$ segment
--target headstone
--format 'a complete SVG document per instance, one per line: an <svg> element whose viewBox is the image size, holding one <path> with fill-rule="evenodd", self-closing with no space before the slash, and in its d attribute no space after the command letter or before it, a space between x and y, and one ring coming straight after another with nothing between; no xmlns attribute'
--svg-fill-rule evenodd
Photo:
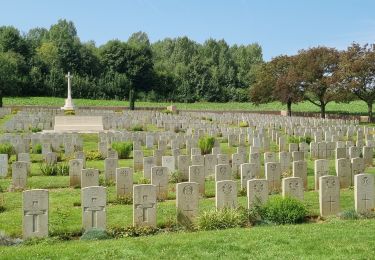
<svg viewBox="0 0 375 260"><path fill-rule="evenodd" d="M189 182L193 182L198 183L199 187L199 193L202 195L206 194L205 193L205 179L204 166L202 165L191 165L193 166L189 166Z"/></svg>
<svg viewBox="0 0 375 260"><path fill-rule="evenodd" d="M156 188L154 185L146 184L140 185L134 185L133 188L133 225L141 227L143 226L156 227Z"/></svg>
<svg viewBox="0 0 375 260"><path fill-rule="evenodd" d="M280 191L281 187L281 172L280 163L271 162L265 164L265 176L269 183L268 182L268 187L270 192L276 192Z"/></svg>
<svg viewBox="0 0 375 260"><path fill-rule="evenodd" d="M132 198L133 186L133 168L123 167L121 168L117 168L116 171L116 191L117 197L130 198Z"/></svg>
<svg viewBox="0 0 375 260"><path fill-rule="evenodd" d="M215 182L226 180L232 180L232 176L231 169L230 165L220 164L215 166Z"/></svg>
<svg viewBox="0 0 375 260"><path fill-rule="evenodd" d="M112 149L108 149L107 154L107 158L112 159L116 159L120 158L118 156L118 152L116 150Z"/></svg>
<svg viewBox="0 0 375 260"><path fill-rule="evenodd" d="M91 186L87 187L81 189L82 221L82 225L84 230L97 229L106 230L106 188L101 186Z"/></svg>
<svg viewBox="0 0 375 260"><path fill-rule="evenodd" d="M228 180L225 180L221 181L217 181L216 184L216 209L230 208L234 209L237 208L237 185L235 181Z"/></svg>
<svg viewBox="0 0 375 260"><path fill-rule="evenodd" d="M216 155L212 155L208 154L206 155L205 156L205 172L206 176L211 176L215 174L215 167L217 163L217 159Z"/></svg>
<svg viewBox="0 0 375 260"><path fill-rule="evenodd" d="M235 153L237 154L232 154L232 171L235 175L239 174L240 170L240 165L243 163L245 163L245 158L244 154L243 154Z"/></svg>
<svg viewBox="0 0 375 260"><path fill-rule="evenodd" d="M285 197L290 197L303 201L304 197L304 191L303 182L301 178L297 177L290 177L286 178L283 178L282 183L282 196Z"/></svg>
<svg viewBox="0 0 375 260"><path fill-rule="evenodd" d="M290 153L288 152L279 152L279 160L282 173L283 172L288 172L290 168Z"/></svg>
<svg viewBox="0 0 375 260"><path fill-rule="evenodd" d="M182 179L184 180L188 180L189 176L190 157L189 155L188 155L179 155L178 158L178 170Z"/></svg>
<svg viewBox="0 0 375 260"><path fill-rule="evenodd" d="M364 146L362 149L362 153L364 161L364 164L368 166L372 166L373 164L373 147Z"/></svg>
<svg viewBox="0 0 375 260"><path fill-rule="evenodd" d="M350 159L343 158L341 159L336 160L335 164L336 172L337 177L339 178L340 188L347 188L351 186L352 184L352 176L351 163Z"/></svg>
<svg viewBox="0 0 375 260"><path fill-rule="evenodd" d="M82 160L83 164L83 168L87 167L86 166L86 157L84 152L82 151L77 151L75 155L75 159L79 159Z"/></svg>
<svg viewBox="0 0 375 260"><path fill-rule="evenodd" d="M152 135L146 135L146 148L149 149L153 148L154 142L154 136Z"/></svg>
<svg viewBox="0 0 375 260"><path fill-rule="evenodd" d="M0 177L6 177L8 173L8 154L0 154Z"/></svg>
<svg viewBox="0 0 375 260"><path fill-rule="evenodd" d="M204 166L204 156L200 155L191 155L191 165L200 165Z"/></svg>
<svg viewBox="0 0 375 260"><path fill-rule="evenodd" d="M275 153L271 152L268 152L264 153L264 164L273 162L277 162L277 161Z"/></svg>
<svg viewBox="0 0 375 260"><path fill-rule="evenodd" d="M151 178L151 168L155 166L156 166L155 157L151 157L151 156L149 157L144 157L143 160L143 177L150 180Z"/></svg>
<svg viewBox="0 0 375 260"><path fill-rule="evenodd" d="M374 209L374 176L371 174L357 174L354 178L354 188L355 208L356 212L362 214L369 212Z"/></svg>
<svg viewBox="0 0 375 260"><path fill-rule="evenodd" d="M93 186L99 186L99 171L98 169L94 169L88 168L90 169L83 169L81 172L81 188L83 188Z"/></svg>
<svg viewBox="0 0 375 260"><path fill-rule="evenodd" d="M12 167L12 184L14 189L24 189L26 188L27 178L27 174L28 164L25 162L19 162L15 161L17 162L13 162Z"/></svg>
<svg viewBox="0 0 375 260"><path fill-rule="evenodd" d="M162 166L166 167L168 168L170 173L174 173L176 171L175 164L175 157L173 156L162 156Z"/></svg>
<svg viewBox="0 0 375 260"><path fill-rule="evenodd" d="M354 183L354 176L358 174L363 173L365 169L364 161L363 158L354 158L352 159L351 160L352 178L352 183Z"/></svg>
<svg viewBox="0 0 375 260"><path fill-rule="evenodd" d="M73 187L79 187L81 184L81 172L83 168L83 161L79 159L71 159L73 160L69 160L69 174L70 186Z"/></svg>
<svg viewBox="0 0 375 260"><path fill-rule="evenodd" d="M265 179L252 179L247 182L247 187L248 207L250 209L254 207L254 206L263 204L267 202L269 194L268 187L268 181Z"/></svg>
<svg viewBox="0 0 375 260"><path fill-rule="evenodd" d="M306 191L308 190L308 186L307 169L307 162L305 161L294 161L293 164L293 177L298 177L302 179L303 186Z"/></svg>
<svg viewBox="0 0 375 260"><path fill-rule="evenodd" d="M134 171L139 171L143 169L143 161L144 157L143 152L142 150L134 150L133 153L133 167Z"/></svg>
<svg viewBox="0 0 375 260"><path fill-rule="evenodd" d="M184 182L176 184L176 198L177 216L177 220L179 224L186 226L191 226L198 215L199 195L199 187L198 189L199 184L194 182Z"/></svg>
<svg viewBox="0 0 375 260"><path fill-rule="evenodd" d="M315 191L319 190L319 178L322 176L328 175L329 173L329 161L324 159L318 159L320 160L315 160L314 165L315 186Z"/></svg>
<svg viewBox="0 0 375 260"><path fill-rule="evenodd" d="M57 154L53 152L49 152L45 154L44 157L45 163L48 165L53 165L57 163Z"/></svg>
<svg viewBox="0 0 375 260"><path fill-rule="evenodd" d="M28 190L23 192L23 237L25 239L35 237L39 238L48 236L48 221L49 201L48 190L40 189L36 189L32 190Z"/></svg>
<svg viewBox="0 0 375 260"><path fill-rule="evenodd" d="M164 153L164 150L161 150L157 149L153 151L153 155L155 158L156 167L157 166L162 166L162 157Z"/></svg>
<svg viewBox="0 0 375 260"><path fill-rule="evenodd" d="M304 152L299 151L295 151L292 153L293 161L303 161L305 157L304 154Z"/></svg>
<svg viewBox="0 0 375 260"><path fill-rule="evenodd" d="M346 148L344 147L342 148L336 148L335 153L335 158L338 159L343 159L347 157L346 154Z"/></svg>
<svg viewBox="0 0 375 260"><path fill-rule="evenodd" d="M162 200L166 200L168 197L168 176L169 178L168 172L168 168L166 167L159 166L155 166L151 168L151 184L155 186L156 186L156 193L157 199Z"/></svg>
<svg viewBox="0 0 375 260"><path fill-rule="evenodd" d="M107 156L108 149L108 145L107 142L99 142L98 145L98 149L99 153L103 156L102 157L106 158Z"/></svg>
<svg viewBox="0 0 375 260"><path fill-rule="evenodd" d="M246 189L248 180L255 179L256 177L256 164L249 163L245 163L240 165L241 185L241 189Z"/></svg>
<svg viewBox="0 0 375 260"><path fill-rule="evenodd" d="M319 192L320 214L323 217L334 215L338 214L340 211L340 192L339 181L337 176L327 175L325 176L321 176L319 179L319 188L320 186Z"/></svg>
<svg viewBox="0 0 375 260"><path fill-rule="evenodd" d="M116 168L118 168L118 159L112 158L106 158L105 161L105 178L107 182L115 182L116 178Z"/></svg>

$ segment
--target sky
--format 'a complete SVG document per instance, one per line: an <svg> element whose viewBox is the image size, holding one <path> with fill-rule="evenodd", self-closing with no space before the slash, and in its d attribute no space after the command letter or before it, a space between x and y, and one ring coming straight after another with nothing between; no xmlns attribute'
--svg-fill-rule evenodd
<svg viewBox="0 0 375 260"><path fill-rule="evenodd" d="M73 21L77 29L81 41L93 40L98 46L112 39L127 40L132 33L139 31L146 32L152 42L171 37L187 36L201 44L208 38L225 39L229 45L258 43L263 47L264 60L269 60L273 57L284 54L291 55L296 54L298 50L320 45L344 49L353 42L363 43L375 43L375 0L260 0L256 1L244 0L104 0L0 0L0 25L13 25L25 34L30 28L41 27L48 28L60 19L65 19Z"/></svg>

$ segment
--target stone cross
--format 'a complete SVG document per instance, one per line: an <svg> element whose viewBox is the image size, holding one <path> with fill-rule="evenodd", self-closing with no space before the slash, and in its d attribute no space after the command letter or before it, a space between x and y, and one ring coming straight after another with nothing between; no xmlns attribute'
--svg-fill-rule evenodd
<svg viewBox="0 0 375 260"><path fill-rule="evenodd" d="M74 110L74 106L71 95L71 80L73 77L70 73L69 71L68 74L65 76L68 80L68 88L67 99L65 101L65 105L60 109L67 110Z"/></svg>
<svg viewBox="0 0 375 260"><path fill-rule="evenodd" d="M48 194L48 190L38 189L28 190L23 192L23 239L34 237L48 237L48 209L49 205Z"/></svg>

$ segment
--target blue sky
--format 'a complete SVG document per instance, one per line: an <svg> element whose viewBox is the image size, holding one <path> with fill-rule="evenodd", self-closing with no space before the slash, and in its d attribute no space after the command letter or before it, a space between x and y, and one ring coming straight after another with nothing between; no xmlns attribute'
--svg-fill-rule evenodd
<svg viewBox="0 0 375 260"><path fill-rule="evenodd" d="M0 25L12 25L25 32L34 27L44 27L48 28L60 18L64 18L74 22L82 41L94 40L98 46L113 38L125 40L134 32L143 31L148 34L152 42L168 37L186 36L200 43L209 38L224 39L230 44L246 44L257 42L263 47L264 59L268 60L272 57L282 54L295 54L298 50L313 46L322 45L343 49L353 42L364 43L368 42L375 43L375 0L363 0L260 0L256 1L244 0L187 0L183 1L175 0L90 0L0 0L1 13L0 18Z"/></svg>

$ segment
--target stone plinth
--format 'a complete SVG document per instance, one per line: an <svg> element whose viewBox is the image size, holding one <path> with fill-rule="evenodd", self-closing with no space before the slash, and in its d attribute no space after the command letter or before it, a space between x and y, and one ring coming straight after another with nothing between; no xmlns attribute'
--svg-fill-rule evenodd
<svg viewBox="0 0 375 260"><path fill-rule="evenodd" d="M104 130L103 124L103 120L101 116L56 116L55 119L54 131L57 132L99 132Z"/></svg>

